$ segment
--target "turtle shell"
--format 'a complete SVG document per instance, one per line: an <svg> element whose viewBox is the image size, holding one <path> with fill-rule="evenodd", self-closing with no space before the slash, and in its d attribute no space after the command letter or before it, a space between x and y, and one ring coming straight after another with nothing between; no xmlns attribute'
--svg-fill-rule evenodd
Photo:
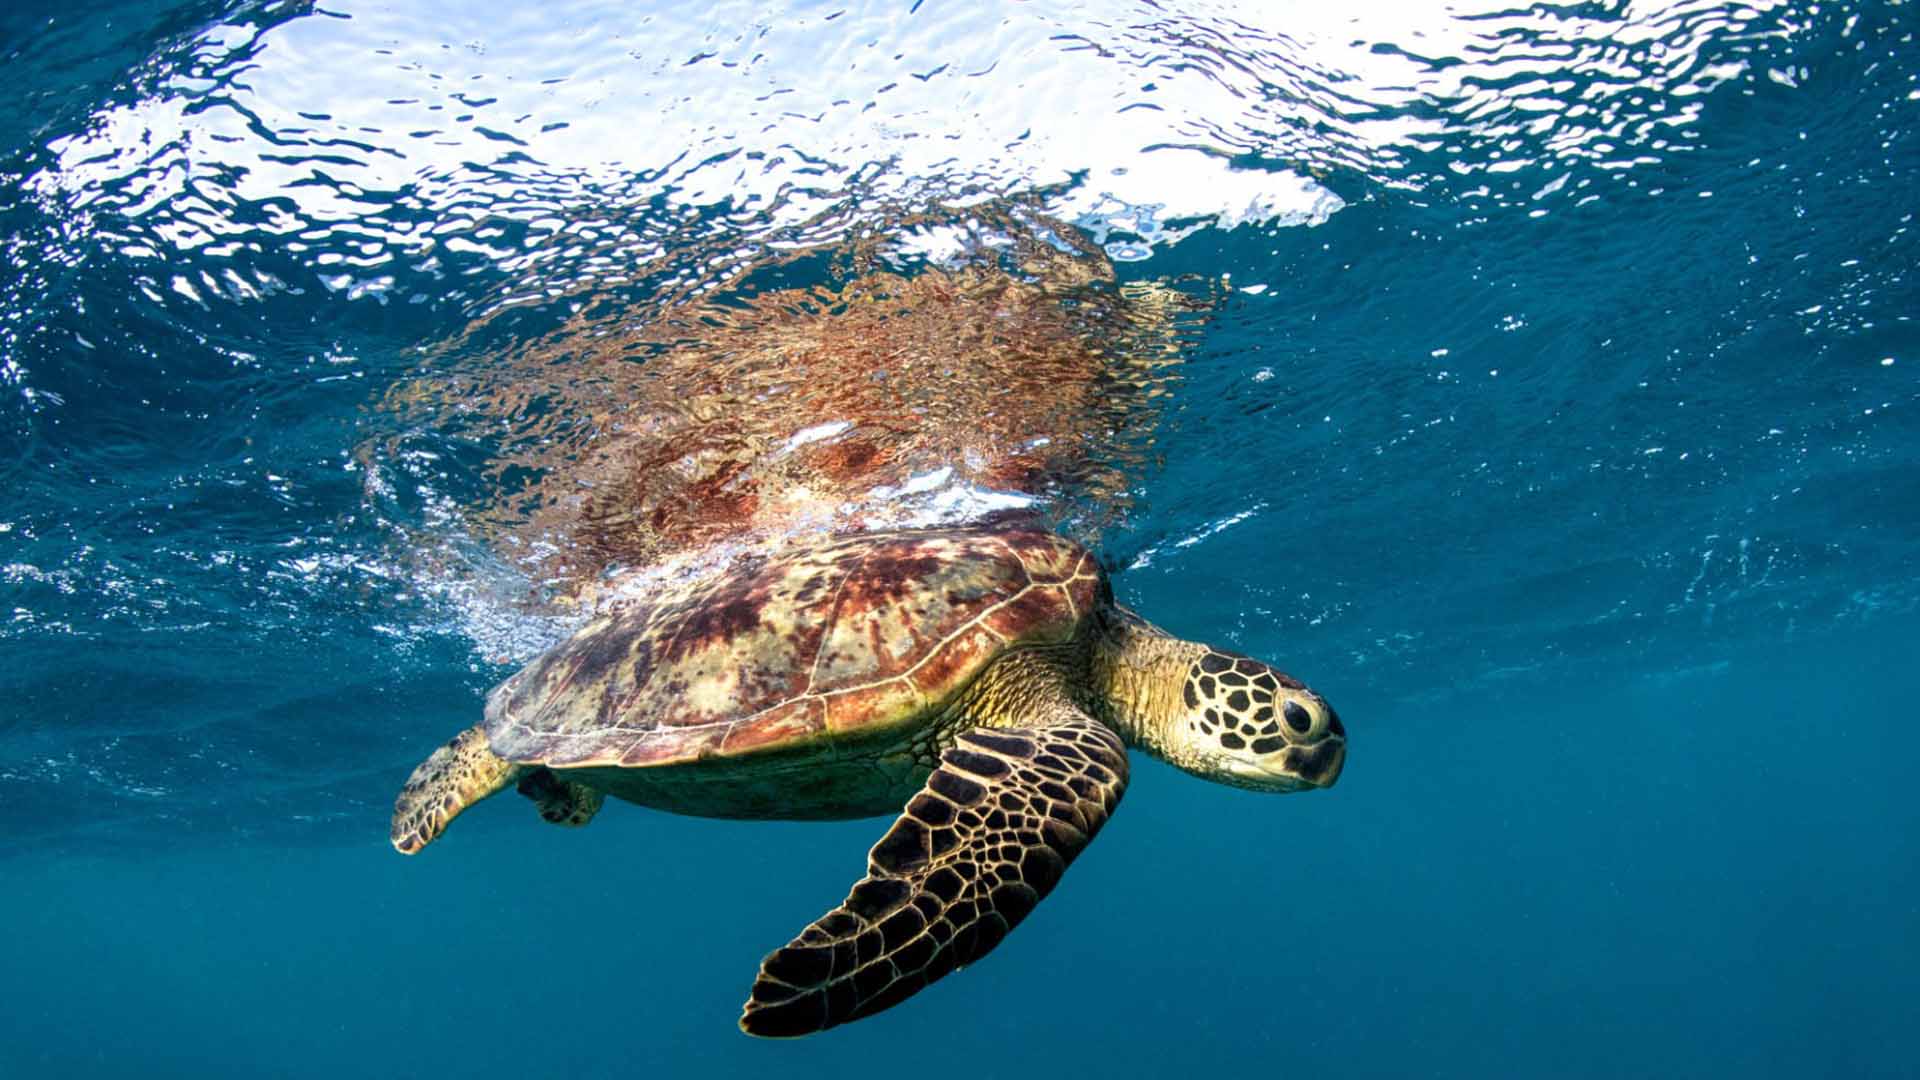
<svg viewBox="0 0 1920 1080"><path fill-rule="evenodd" d="M905 729L933 715L1009 645L1068 641L1107 589L1098 561L1082 546L1043 531L1018 527L869 534L838 538L802 550L742 561L723 573L684 584L591 623L496 688L489 697L485 725L493 751L512 761L561 767L646 767L765 751Z"/></svg>

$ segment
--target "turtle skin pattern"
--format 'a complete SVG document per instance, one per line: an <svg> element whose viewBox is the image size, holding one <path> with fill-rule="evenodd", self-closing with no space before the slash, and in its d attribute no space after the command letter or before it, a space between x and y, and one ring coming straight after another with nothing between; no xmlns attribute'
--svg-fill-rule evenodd
<svg viewBox="0 0 1920 1080"><path fill-rule="evenodd" d="M448 822L466 807L498 790L513 774L516 766L490 752L485 734L476 728L463 731L430 755L414 771L396 799L390 834L393 845L404 854L415 854L444 830Z"/></svg>
<svg viewBox="0 0 1920 1080"><path fill-rule="evenodd" d="M1127 787L1126 747L1112 730L1076 712L1066 711L1048 726L970 730L961 734L895 823L870 852L868 872L842 903L764 960L739 1024L744 1031L757 1036L794 1037L822 1030L890 1008L938 979L986 954L1044 898L1109 817Z"/></svg>

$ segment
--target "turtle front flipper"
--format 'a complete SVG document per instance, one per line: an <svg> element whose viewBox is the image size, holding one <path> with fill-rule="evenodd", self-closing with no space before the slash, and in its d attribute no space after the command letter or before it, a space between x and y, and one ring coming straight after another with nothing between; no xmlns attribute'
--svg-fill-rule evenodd
<svg viewBox="0 0 1920 1080"><path fill-rule="evenodd" d="M550 823L574 827L586 825L597 813L604 801L604 793L578 782L561 780L550 768L536 767L528 770L521 776L516 786L517 791L535 803L542 819Z"/></svg>
<svg viewBox="0 0 1920 1080"><path fill-rule="evenodd" d="M870 853L868 872L843 903L764 960L739 1023L745 1033L771 1037L797 1037L863 1017L895 1005L941 977L985 955L1045 897L1112 812L1128 783L1126 748L1115 732L1077 712L1047 726L971 730L962 734L906 810Z"/></svg>
<svg viewBox="0 0 1920 1080"><path fill-rule="evenodd" d="M471 805L505 788L522 767L495 755L482 728L476 727L463 731L417 766L396 799L390 835L394 847L403 854L414 854L440 835L454 817Z"/></svg>

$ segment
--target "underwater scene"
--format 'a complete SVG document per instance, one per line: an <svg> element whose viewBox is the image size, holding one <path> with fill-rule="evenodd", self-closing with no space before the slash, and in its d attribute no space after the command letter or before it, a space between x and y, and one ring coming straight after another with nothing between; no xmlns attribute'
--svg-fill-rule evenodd
<svg viewBox="0 0 1920 1080"><path fill-rule="evenodd" d="M1920 1071L1920 16L1909 3L1665 0L818 2L16 0L0 12L0 249L0 1077L1900 1077Z"/></svg>

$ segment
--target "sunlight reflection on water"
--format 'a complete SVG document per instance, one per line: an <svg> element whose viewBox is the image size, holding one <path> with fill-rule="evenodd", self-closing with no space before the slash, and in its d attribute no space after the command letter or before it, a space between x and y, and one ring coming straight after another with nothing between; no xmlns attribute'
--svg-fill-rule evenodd
<svg viewBox="0 0 1920 1080"><path fill-rule="evenodd" d="M1778 3L1634 5L1611 17L1477 5L1390 4L1338 10L1321 5L1197 4L1176 15L1142 4L837 9L741 3L636 14L630 5L579 2L528 9L475 5L279 7L258 22L210 27L133 100L100 109L79 132L53 140L54 159L28 185L77 212L124 254L163 263L168 252L196 252L199 274L150 274L151 289L239 297L274 285L247 267L269 249L296 257L347 296L392 291L404 266L411 287L447 287L440 274L478 259L505 273L494 299L521 302L649 277L719 278L751 246L825 243L909 205L1046 191L1051 214L1087 226L1118 255L1135 258L1206 223L1319 222L1343 204L1312 177L1354 171L1377 183L1420 188L1451 172L1498 200L1498 178L1552 160L1569 167L1523 196L1580 198L1597 177L1683 152L1703 94L1763 62L1767 41L1792 33L1792 21L1763 19ZM1751 42L1753 59L1727 55L1728 41Z"/></svg>

